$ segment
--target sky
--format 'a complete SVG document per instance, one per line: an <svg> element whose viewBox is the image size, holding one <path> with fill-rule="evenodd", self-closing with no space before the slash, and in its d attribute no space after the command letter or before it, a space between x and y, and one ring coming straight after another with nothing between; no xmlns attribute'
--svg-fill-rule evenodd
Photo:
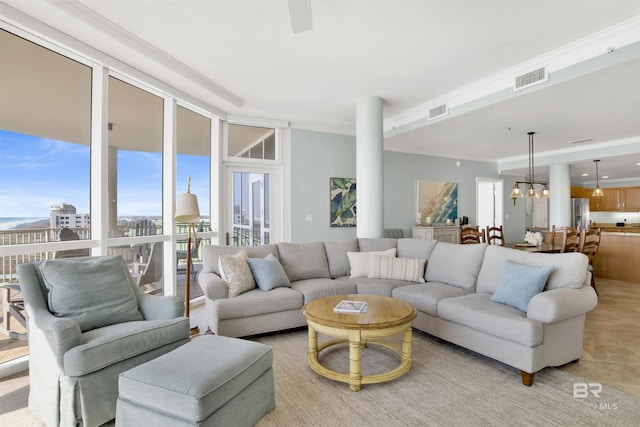
<svg viewBox="0 0 640 427"><path fill-rule="evenodd" d="M75 206L78 213L90 213L90 150L88 146L0 130L0 217L49 217L49 207L56 204L67 203ZM161 153L149 153L120 150L118 154L118 216L161 216L162 198L162 162ZM204 156L194 156L178 155L177 160L177 193L186 192L187 175L191 175L191 192L197 195L202 216L209 216L209 158Z"/></svg>

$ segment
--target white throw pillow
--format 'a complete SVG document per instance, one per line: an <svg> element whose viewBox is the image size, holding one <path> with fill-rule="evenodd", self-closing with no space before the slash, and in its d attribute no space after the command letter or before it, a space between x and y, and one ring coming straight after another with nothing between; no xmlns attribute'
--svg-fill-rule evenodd
<svg viewBox="0 0 640 427"><path fill-rule="evenodd" d="M426 259L396 258L388 257L372 254L370 258L369 278L411 281L412 282L425 283L424 276Z"/></svg>
<svg viewBox="0 0 640 427"><path fill-rule="evenodd" d="M248 257L246 251L242 250L233 255L228 255L220 254L219 259L219 268L221 276L227 285L229 298L235 297L245 292L255 288L256 284L249 266L247 262Z"/></svg>
<svg viewBox="0 0 640 427"><path fill-rule="evenodd" d="M350 271L350 278L363 277L369 277L370 259L370 254L389 257L396 257L396 248L392 248L384 251L358 252L347 252L347 257L348 255L351 270Z"/></svg>

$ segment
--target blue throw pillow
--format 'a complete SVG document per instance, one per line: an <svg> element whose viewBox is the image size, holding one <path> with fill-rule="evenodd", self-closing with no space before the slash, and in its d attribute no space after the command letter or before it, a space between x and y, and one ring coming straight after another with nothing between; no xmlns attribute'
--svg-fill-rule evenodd
<svg viewBox="0 0 640 427"><path fill-rule="evenodd" d="M516 308L524 312L527 312L529 302L532 297L543 291L548 277L553 270L555 266L540 267L516 263L510 260L506 260L501 274L499 283L495 292L490 299L493 301L505 304Z"/></svg>
<svg viewBox="0 0 640 427"><path fill-rule="evenodd" d="M256 282L258 286L261 290L268 291L278 287L290 287L291 284L281 264L273 254L269 254L264 258L249 258L247 261Z"/></svg>

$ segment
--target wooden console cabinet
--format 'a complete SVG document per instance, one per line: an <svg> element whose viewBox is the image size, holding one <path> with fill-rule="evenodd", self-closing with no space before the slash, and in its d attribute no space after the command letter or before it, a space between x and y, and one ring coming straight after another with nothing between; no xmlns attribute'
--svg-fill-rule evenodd
<svg viewBox="0 0 640 427"><path fill-rule="evenodd" d="M460 226L448 226L444 225L442 226L413 227L412 232L412 237L415 238L436 240L455 244L459 243L459 238Z"/></svg>

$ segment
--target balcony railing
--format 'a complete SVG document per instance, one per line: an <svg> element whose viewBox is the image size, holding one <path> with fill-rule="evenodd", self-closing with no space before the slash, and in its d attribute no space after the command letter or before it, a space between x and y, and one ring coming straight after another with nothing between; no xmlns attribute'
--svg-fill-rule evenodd
<svg viewBox="0 0 640 427"><path fill-rule="evenodd" d="M60 242L60 230L53 228L29 228L25 229L0 230L0 246L21 245L43 243ZM0 281L4 282L17 283L16 265L28 262L42 261L55 258L56 251L32 252L22 254L8 255L0 257L2 261L0 268ZM119 225L118 230L113 233L115 237L130 237L162 234L161 225L157 225L149 221L139 221ZM149 252L149 244L134 244L130 245L109 247L109 253L113 255L121 255L127 263L144 262L144 254ZM87 227L80 228L70 228L70 230L77 234L80 240L90 240L92 231ZM202 238L198 236L200 245L193 263L202 263L202 245L210 244L210 238ZM176 242L176 251L186 251L186 239ZM176 224L176 233L181 234L187 233L187 224ZM179 260L179 266L184 267L185 260ZM208 223L199 227L209 229Z"/></svg>

